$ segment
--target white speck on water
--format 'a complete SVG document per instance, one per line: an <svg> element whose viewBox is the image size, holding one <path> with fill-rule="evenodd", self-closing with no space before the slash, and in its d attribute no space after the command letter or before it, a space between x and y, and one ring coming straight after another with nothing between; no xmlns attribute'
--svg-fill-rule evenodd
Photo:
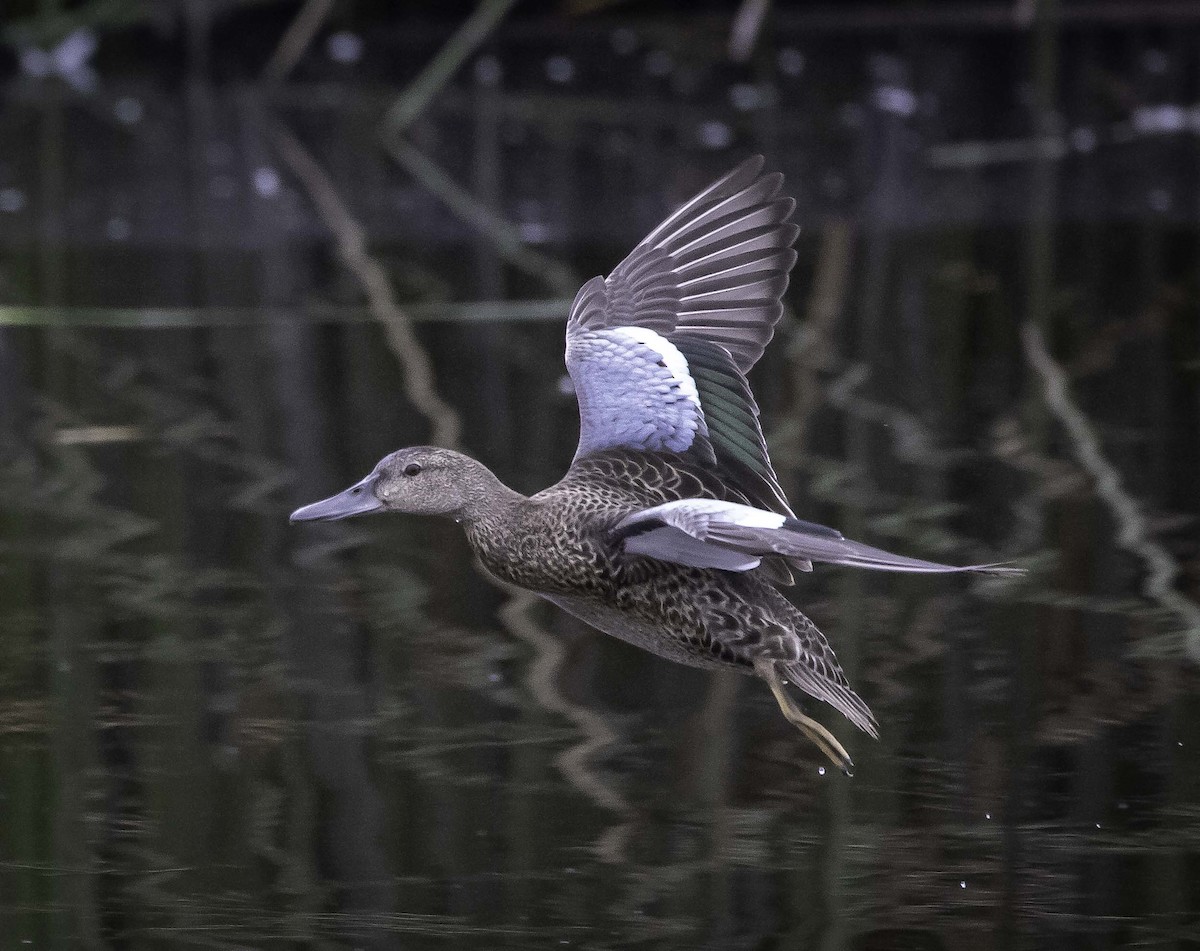
<svg viewBox="0 0 1200 951"><path fill-rule="evenodd" d="M986 820L990 820L992 819L992 815L989 811L988 813L985 813L985 818Z"/></svg>
<svg viewBox="0 0 1200 951"><path fill-rule="evenodd" d="M1092 129L1085 127L1080 127L1070 132L1070 141L1071 145L1077 152L1084 153L1089 153L1094 150L1097 144L1097 138L1096 134Z"/></svg>
<svg viewBox="0 0 1200 951"><path fill-rule="evenodd" d="M965 880L960 880L959 887L960 885L960 889L964 889L968 886Z"/></svg>
<svg viewBox="0 0 1200 951"><path fill-rule="evenodd" d="M805 55L793 47L785 47L778 53L777 62L779 70L786 75L794 77L800 75L805 67Z"/></svg>
<svg viewBox="0 0 1200 951"><path fill-rule="evenodd" d="M1184 108L1175 104L1166 103L1140 106L1132 113L1131 123L1135 131L1145 135L1178 133L1186 127L1188 117Z"/></svg>
<svg viewBox="0 0 1200 951"><path fill-rule="evenodd" d="M918 103L915 94L910 90L901 86L889 85L879 86L874 92L873 99L877 109L904 117L910 116L916 111Z"/></svg>
<svg viewBox="0 0 1200 951"><path fill-rule="evenodd" d="M502 675L497 672L493 672L488 675L489 682L494 683L499 683L502 679Z"/></svg>
<svg viewBox="0 0 1200 951"><path fill-rule="evenodd" d="M500 62L496 56L481 56L474 64L474 75L478 84L486 86L493 86L499 83L503 75L503 70Z"/></svg>
<svg viewBox="0 0 1200 951"><path fill-rule="evenodd" d="M274 197L279 193L281 186L281 179L278 172L270 166L259 166L254 173L254 187L259 194L265 197Z"/></svg>
<svg viewBox="0 0 1200 951"><path fill-rule="evenodd" d="M553 82L563 84L570 82L575 77L575 66L572 60L565 55L557 54L548 58L545 65L546 76Z"/></svg>
<svg viewBox="0 0 1200 951"><path fill-rule="evenodd" d="M737 83L730 88L729 95L730 100L735 109L744 112L749 112L760 108L764 102L764 96L762 90L756 85L749 83Z"/></svg>
<svg viewBox="0 0 1200 951"><path fill-rule="evenodd" d="M42 78L49 75L53 68L53 60L50 54L43 50L35 47L30 47L22 52L20 56L20 67L27 74L38 78Z"/></svg>
<svg viewBox="0 0 1200 951"><path fill-rule="evenodd" d="M1097 830L1101 829L1101 823L1095 823L1095 827Z"/></svg>
<svg viewBox="0 0 1200 951"><path fill-rule="evenodd" d="M18 188L12 187L0 188L0 212L9 213L15 213L20 211L25 207L26 199L24 192Z"/></svg>
<svg viewBox="0 0 1200 951"><path fill-rule="evenodd" d="M1160 75L1164 73L1169 69L1170 63L1170 58L1163 50L1151 49L1146 52L1143 57L1143 68L1151 74Z"/></svg>
<svg viewBox="0 0 1200 951"><path fill-rule="evenodd" d="M818 774L823 776L826 772L826 768L824 766L820 766L819 768L818 766Z"/></svg>
<svg viewBox="0 0 1200 951"><path fill-rule="evenodd" d="M125 241L131 236L131 225L125 218L119 217L114 217L109 219L106 225L106 233L110 240L117 241Z"/></svg>
<svg viewBox="0 0 1200 951"><path fill-rule="evenodd" d="M647 55L644 62L644 69L648 74L661 77L670 74L674 67L672 57L664 50L654 50Z"/></svg>
<svg viewBox="0 0 1200 951"><path fill-rule="evenodd" d="M1164 189L1153 189L1148 196L1148 202L1151 209L1156 212L1161 213L1168 211L1172 205L1172 199L1170 193Z"/></svg>
<svg viewBox="0 0 1200 951"><path fill-rule="evenodd" d="M117 120L127 125L132 125L140 122L144 115L144 106L139 99L129 96L125 96L118 99L113 106L113 113Z"/></svg>
<svg viewBox="0 0 1200 951"><path fill-rule="evenodd" d="M544 222L538 221L526 221L518 224L518 233L522 242L528 244L543 244L550 240L551 236L550 226Z"/></svg>
<svg viewBox="0 0 1200 951"><path fill-rule="evenodd" d="M618 28L611 33L610 42L615 53L620 56L627 56L631 54L635 51L637 44L637 35L634 30L627 28Z"/></svg>
<svg viewBox="0 0 1200 951"><path fill-rule="evenodd" d="M710 120L702 123L697 131L697 138L702 146L712 149L720 149L728 147L733 142L733 131L729 125L718 120Z"/></svg>
<svg viewBox="0 0 1200 951"><path fill-rule="evenodd" d="M1129 807L1127 802L1119 802L1117 808L1120 810L1127 810Z"/></svg>
<svg viewBox="0 0 1200 951"><path fill-rule="evenodd" d="M328 57L335 62L348 65L358 62L362 56L364 48L363 38L356 33L349 31L339 31L330 35L326 42L326 52Z"/></svg>
<svg viewBox="0 0 1200 951"><path fill-rule="evenodd" d="M1183 748L1184 744L1181 740L1177 742L1177 747L1182 748Z"/></svg>

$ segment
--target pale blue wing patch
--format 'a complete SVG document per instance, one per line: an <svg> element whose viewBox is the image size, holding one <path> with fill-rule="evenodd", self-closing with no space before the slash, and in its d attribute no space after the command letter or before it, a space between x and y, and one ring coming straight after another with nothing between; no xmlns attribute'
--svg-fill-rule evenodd
<svg viewBox="0 0 1200 951"><path fill-rule="evenodd" d="M686 452L699 442L706 447L708 434L695 383L683 354L663 336L646 326L620 327L592 330L577 329L568 335L566 360L579 402L581 433L576 458L608 448L621 447L650 451Z"/></svg>

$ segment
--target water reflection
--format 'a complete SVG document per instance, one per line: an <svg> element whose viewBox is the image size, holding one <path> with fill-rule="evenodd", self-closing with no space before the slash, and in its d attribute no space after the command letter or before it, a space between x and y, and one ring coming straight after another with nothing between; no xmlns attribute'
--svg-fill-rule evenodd
<svg viewBox="0 0 1200 951"><path fill-rule="evenodd" d="M332 941L378 946L586 943L595 947L842 943L855 947L952 947L964 934L1001 945L1103 939L1124 946L1192 935L1190 862L1200 842L1190 701L1168 636L1178 621L1141 594L1139 575L1115 564L1086 585L1071 582L1071 564L1105 551L1106 515L1074 504L1091 482L1068 455L1036 450L1017 416L1001 418L977 445L956 444L880 395L861 396L871 379L794 339L786 372L806 383L768 407L783 448L804 434L811 452L783 451L790 478L808 486L812 508L836 503L882 541L901 537L932 552L969 550L1009 502L990 482L1030 486L1015 502L1075 523L1050 537L1033 580L1018 586L818 573L799 590L807 610L834 633L885 725L880 744L855 737L856 780L831 774L773 713L770 698L731 679L676 668L601 637L547 606L494 590L473 573L456 527L399 520L290 535L283 526L291 492L305 498L362 470L356 457L336 461L307 436L288 454L306 464L288 468L226 405L217 386L158 363L163 332L64 336L56 352L66 369L104 394L102 415L31 397L13 425L3 470L5 660L0 742L7 814L1 871L9 932L38 944L111 939L233 946ZM292 433L330 433L326 404L293 389L270 398ZM892 465L857 466L821 444L832 426L866 426L872 455ZM253 359L278 367L297 352L272 332L255 337ZM523 347L557 352L558 327L529 329ZM551 481L565 460L547 457L521 472L533 484ZM333 402L342 440L359 413ZM899 464L915 467L912 483L893 478Z"/></svg>

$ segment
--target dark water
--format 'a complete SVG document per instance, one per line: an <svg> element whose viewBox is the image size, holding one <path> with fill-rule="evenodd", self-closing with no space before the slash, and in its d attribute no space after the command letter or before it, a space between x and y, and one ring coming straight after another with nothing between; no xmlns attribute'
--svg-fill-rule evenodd
<svg viewBox="0 0 1200 951"><path fill-rule="evenodd" d="M386 12L339 25L367 41L361 77L316 48L289 85L270 93L228 77L251 45L264 60L274 40L215 13L212 63L185 42L185 77L169 69L174 35L146 35L145 63L127 76L104 51L148 26L111 28L90 90L9 70L0 119L11 147L0 170L0 947L948 949L1200 947L1200 638L1198 300L1197 28L1192 20L970 28L782 18L746 68L727 63L728 10L668 34L647 21L584 19L577 33L523 20L463 69L407 140L418 150L391 164L376 142L380 111L405 78L396 48L429 59L450 26L410 34ZM483 581L455 524L398 517L289 527L287 511L359 479L387 450L450 435L523 492L554 482L574 453L576 406L562 386L562 317L575 280L609 268L674 203L754 150L785 171L804 227L784 321L754 380L779 475L799 514L893 550L949 561L1019 560L1031 573L1021 580L891 577L826 568L800 580L792 595L826 633L882 726L878 743L814 704L857 761L853 780L836 773L785 721L762 683L676 667L592 631L552 608ZM360 222L395 299L363 305L364 258L339 258L313 176L291 135ZM433 175L420 156L465 188L465 206ZM427 366L444 406L418 385Z"/></svg>

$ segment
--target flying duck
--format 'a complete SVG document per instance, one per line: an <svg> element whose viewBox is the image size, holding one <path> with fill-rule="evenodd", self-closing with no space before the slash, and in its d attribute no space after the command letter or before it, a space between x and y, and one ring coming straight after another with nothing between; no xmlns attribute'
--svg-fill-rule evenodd
<svg viewBox="0 0 1200 951"><path fill-rule="evenodd" d="M329 520L385 511L450 516L461 525L485 573L535 593L598 629L667 659L698 667L736 669L766 681L784 715L848 775L854 764L832 732L803 712L788 685L827 703L872 737L878 737L876 717L851 687L826 637L778 589L819 562L887 571L1017 573L1020 569L996 563L956 567L898 555L844 538L839 531L796 518L773 469L746 374L763 353L783 312L781 301L795 257L794 200L781 195L782 174L762 174L763 159L755 156L689 200L648 235L606 278L591 278L577 293L566 324L566 364L578 397L581 436L571 466L559 482L529 497L508 488L482 463L453 450L424 446L402 449L384 457L366 478L338 494L294 511L291 521Z"/></svg>

